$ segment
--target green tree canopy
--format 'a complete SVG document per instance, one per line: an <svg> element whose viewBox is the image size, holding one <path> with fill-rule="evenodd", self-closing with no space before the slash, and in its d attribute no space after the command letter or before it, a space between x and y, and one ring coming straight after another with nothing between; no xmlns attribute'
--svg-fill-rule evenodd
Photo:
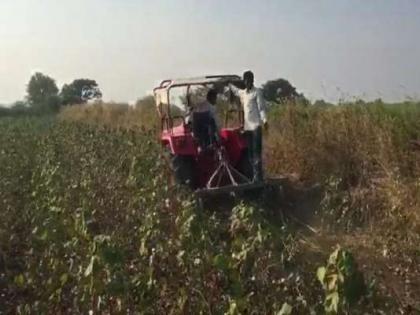
<svg viewBox="0 0 420 315"><path fill-rule="evenodd" d="M99 88L97 83L95 80L87 79L77 79L69 84L65 84L62 88L60 95L62 100L62 104L65 105L79 104L83 104L92 99L98 99L102 97L102 93Z"/></svg>
<svg viewBox="0 0 420 315"><path fill-rule="evenodd" d="M265 99L272 102L280 101L297 97L299 95L296 90L296 89L289 81L285 79L279 78L279 79L267 81L262 87Z"/></svg>
<svg viewBox="0 0 420 315"><path fill-rule="evenodd" d="M21 101L16 101L12 104L11 108L16 109L23 109L28 108L28 106L27 102L20 100Z"/></svg>
<svg viewBox="0 0 420 315"><path fill-rule="evenodd" d="M140 117L139 121L141 125L147 128L152 128L157 125L159 121L158 116L157 108L156 108L154 96L148 95L140 99L135 103L135 108Z"/></svg>
<svg viewBox="0 0 420 315"><path fill-rule="evenodd" d="M39 111L48 111L55 110L59 107L60 99L59 101L58 90L55 80L48 76L41 73L37 72L31 78L28 84L27 89L27 99L30 106Z"/></svg>
<svg viewBox="0 0 420 315"><path fill-rule="evenodd" d="M156 105L155 104L155 100L153 96L152 95L148 95L143 97L142 98L137 100L135 104L135 108L138 110L150 112L153 112L154 115L157 115Z"/></svg>

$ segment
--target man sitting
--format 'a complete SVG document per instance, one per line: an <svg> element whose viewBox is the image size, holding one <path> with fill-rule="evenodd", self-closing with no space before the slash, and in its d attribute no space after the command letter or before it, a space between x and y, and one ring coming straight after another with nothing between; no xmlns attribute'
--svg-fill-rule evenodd
<svg viewBox="0 0 420 315"><path fill-rule="evenodd" d="M198 141L200 149L202 150L206 149L209 145L213 143L219 139L219 126L218 121L216 116L216 112L215 105L217 101L217 91L211 88L207 93L206 100L203 102L196 105L192 110L192 129L194 136Z"/></svg>

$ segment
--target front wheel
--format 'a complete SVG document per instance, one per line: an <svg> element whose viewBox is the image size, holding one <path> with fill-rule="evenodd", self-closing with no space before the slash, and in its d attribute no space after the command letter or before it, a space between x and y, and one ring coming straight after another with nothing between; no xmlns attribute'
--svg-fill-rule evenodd
<svg viewBox="0 0 420 315"><path fill-rule="evenodd" d="M171 158L171 166L176 183L180 185L184 185L194 189L195 185L194 174L194 161L191 156L177 155L173 155Z"/></svg>

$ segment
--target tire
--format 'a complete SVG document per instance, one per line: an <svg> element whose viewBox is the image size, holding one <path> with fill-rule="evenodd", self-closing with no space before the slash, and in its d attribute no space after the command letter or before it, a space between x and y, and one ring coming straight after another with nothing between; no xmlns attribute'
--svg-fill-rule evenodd
<svg viewBox="0 0 420 315"><path fill-rule="evenodd" d="M195 187L194 172L194 161L191 156L173 155L171 158L171 165L175 181L178 184L187 186L192 189L196 188Z"/></svg>

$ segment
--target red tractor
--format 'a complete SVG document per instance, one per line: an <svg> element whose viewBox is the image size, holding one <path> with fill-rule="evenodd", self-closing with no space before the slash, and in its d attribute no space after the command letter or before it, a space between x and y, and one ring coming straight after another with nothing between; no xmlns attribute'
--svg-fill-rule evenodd
<svg viewBox="0 0 420 315"><path fill-rule="evenodd" d="M167 149L171 156L171 163L175 179L180 184L187 185L195 191L198 196L228 193L235 193L263 188L268 185L273 185L273 180L255 183L251 182L252 174L252 168L247 153L247 143L243 135L243 113L237 99L228 90L229 83L239 86L243 83L238 75L215 75L188 79L164 80L154 90L157 109L161 120L161 133L160 140L163 146ZM195 120L191 118L199 98L210 89L216 90L221 97L217 105L218 109L225 116L224 125L219 129L218 141L214 141L204 150L199 145L199 140L193 131Z"/></svg>

